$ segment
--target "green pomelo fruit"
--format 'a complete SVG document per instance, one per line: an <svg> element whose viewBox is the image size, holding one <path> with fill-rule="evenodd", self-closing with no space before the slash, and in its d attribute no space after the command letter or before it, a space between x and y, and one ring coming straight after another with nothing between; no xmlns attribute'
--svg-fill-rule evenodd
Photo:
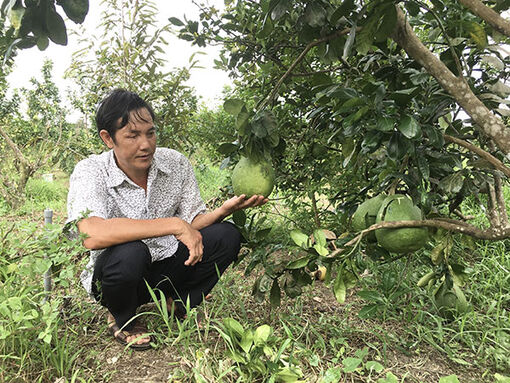
<svg viewBox="0 0 510 383"><path fill-rule="evenodd" d="M425 245L428 239L428 232L427 228L400 228L398 229L380 229L376 230L376 236L378 244L382 247L391 252L398 253L404 253L413 252L419 249ZM422 212L407 196L401 195L392 195L385 198L379 210L377 217L376 222L391 222L407 220L422 220Z"/></svg>
<svg viewBox="0 0 510 383"><path fill-rule="evenodd" d="M463 293L457 285L454 285L452 290L443 291L442 289L438 290L435 297L435 302L441 316L449 320L453 320L456 314L461 314L466 312L469 310L469 306Z"/></svg>
<svg viewBox="0 0 510 383"><path fill-rule="evenodd" d="M360 204L355 212L352 217L351 226L354 232L359 232L363 230L376 223L377 214L386 196L385 194L380 194L375 197L369 199ZM376 240L375 232L373 231L367 235L367 240L371 242L375 242Z"/></svg>
<svg viewBox="0 0 510 383"><path fill-rule="evenodd" d="M274 185L274 171L271 164L266 161L256 161L246 157L242 157L234 169L232 175L232 184L235 195L239 196L244 193L247 199L248 198L254 195L261 195L268 197L273 189Z"/></svg>

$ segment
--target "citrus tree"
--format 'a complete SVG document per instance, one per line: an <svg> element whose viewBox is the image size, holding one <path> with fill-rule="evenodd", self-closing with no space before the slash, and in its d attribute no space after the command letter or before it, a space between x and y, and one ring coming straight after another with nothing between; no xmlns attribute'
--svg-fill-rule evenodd
<svg viewBox="0 0 510 383"><path fill-rule="evenodd" d="M41 79L32 78L30 87L12 90L12 96L5 96L0 103L0 147L3 154L0 160L0 195L14 210L24 201L25 187L29 179L39 171L58 165L65 167L65 164L82 158L80 151L80 132L76 131L72 125L66 121L67 110L63 107L58 89L51 76L52 62L47 60L43 65L41 72Z"/></svg>
<svg viewBox="0 0 510 383"><path fill-rule="evenodd" d="M307 282L304 271L320 262L336 269L335 294L340 301L345 300L345 292L355 279L356 259L363 248L376 258L390 258L396 249L368 242L360 247L360 240L370 232L388 233L387 229L429 228L431 263L437 268L420 283L434 285L441 299L453 292L459 300L463 299L458 287L464 274L464 268L449 261L452 232L483 240L501 240L510 237L510 227L503 192L510 170L510 132L508 128L509 60L506 46L510 36L510 23L500 14L510 7L509 1L445 0L395 2L386 0L356 1L323 0L303 1L277 0L246 1L230 1L224 14L206 5L201 6L200 21L169 19L183 38L198 45L221 44L223 51L216 64L237 78L239 98L225 101L225 109L235 116L240 141L221 148L227 156L239 149L244 153L261 152L271 156L277 172L277 186L282 191L291 191L295 206L309 204L315 230L312 238L296 230L291 237L306 253L303 257L269 272L272 285L270 295L276 299L281 285L290 296L297 293L292 287ZM383 193L401 196L381 205L372 218L365 210L361 231L331 242L337 235L350 229L351 216L360 202ZM462 211L466 204L479 204L486 213L486 221L474 225Z"/></svg>

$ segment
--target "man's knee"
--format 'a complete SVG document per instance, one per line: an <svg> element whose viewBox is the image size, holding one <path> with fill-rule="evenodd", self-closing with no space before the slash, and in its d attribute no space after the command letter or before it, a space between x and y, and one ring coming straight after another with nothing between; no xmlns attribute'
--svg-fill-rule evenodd
<svg viewBox="0 0 510 383"><path fill-rule="evenodd" d="M114 283L137 283L143 276L146 272L151 262L151 257L148 247L141 241L134 241L113 246L106 251L104 263L102 271L104 281L108 280Z"/></svg>
<svg viewBox="0 0 510 383"><path fill-rule="evenodd" d="M241 239L241 235L238 229L232 224L228 222L223 222L218 224L218 237L221 239L221 243L225 246L227 250L234 260L236 259L240 249Z"/></svg>

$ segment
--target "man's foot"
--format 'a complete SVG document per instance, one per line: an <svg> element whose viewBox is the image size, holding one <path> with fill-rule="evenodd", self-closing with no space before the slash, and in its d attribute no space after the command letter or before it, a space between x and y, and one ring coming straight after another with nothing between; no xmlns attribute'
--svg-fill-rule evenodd
<svg viewBox="0 0 510 383"><path fill-rule="evenodd" d="M176 302L170 297L169 296L166 300L167 308L168 313L174 313L174 317L179 320L184 320L186 317L186 309L180 304Z"/></svg>
<svg viewBox="0 0 510 383"><path fill-rule="evenodd" d="M121 330L118 326L113 316L108 312L108 327L109 331L114 337L118 342L125 346L129 345L129 347L135 350L146 350L152 347L150 344L153 340L152 336L148 335L148 330L142 324L136 323L131 330Z"/></svg>

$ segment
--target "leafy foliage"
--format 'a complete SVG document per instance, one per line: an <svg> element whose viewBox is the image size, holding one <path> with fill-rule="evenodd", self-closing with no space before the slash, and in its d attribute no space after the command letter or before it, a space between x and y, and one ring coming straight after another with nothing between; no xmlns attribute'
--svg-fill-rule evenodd
<svg viewBox="0 0 510 383"><path fill-rule="evenodd" d="M191 115L197 106L197 100L192 90L184 84L189 77L189 71L198 63L192 55L189 67L165 73L163 68L166 62L164 56L169 48L166 39L169 32L169 26L156 28L157 7L152 1L122 0L103 0L104 10L100 27L101 33L93 39L81 37L81 49L74 53L72 64L66 75L76 80L81 88L73 96L73 106L82 112L87 121L92 120L97 103L110 91L115 88L123 88L134 91L151 104L157 115L159 145L174 147L183 150L193 145L188 140L186 130L191 121ZM94 52L92 59L88 52Z"/></svg>
<svg viewBox="0 0 510 383"><path fill-rule="evenodd" d="M61 45L67 45L67 30L65 22L62 16L64 15L75 23L81 24L84 20L89 10L89 4L88 0L42 0L38 1L28 0L3 0L0 11L2 19L7 15L10 23L10 27L7 33L11 40L9 47L4 51L6 59L11 55L12 51L18 48L24 49L36 46L41 50L45 50L49 45L49 41Z"/></svg>

